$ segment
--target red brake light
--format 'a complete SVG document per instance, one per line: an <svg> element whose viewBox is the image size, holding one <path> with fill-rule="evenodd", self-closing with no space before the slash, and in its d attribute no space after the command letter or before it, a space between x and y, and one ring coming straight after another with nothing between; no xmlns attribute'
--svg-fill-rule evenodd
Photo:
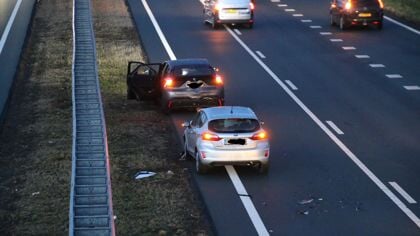
<svg viewBox="0 0 420 236"><path fill-rule="evenodd" d="M215 81L216 85L223 85L223 80L221 76L220 75L216 75L215 77Z"/></svg>
<svg viewBox="0 0 420 236"><path fill-rule="evenodd" d="M222 139L218 136L214 134L206 132L205 131L202 135L202 140L211 141L218 141Z"/></svg>
<svg viewBox="0 0 420 236"><path fill-rule="evenodd" d="M173 86L174 82L172 78L168 77L169 78L165 78L164 81L164 86L163 84L164 88L171 87Z"/></svg>
<svg viewBox="0 0 420 236"><path fill-rule="evenodd" d="M255 7L254 3L250 2L250 9L253 10L255 9Z"/></svg>
<svg viewBox="0 0 420 236"><path fill-rule="evenodd" d="M267 133L265 131L261 131L255 134L250 138L253 140L264 140L268 138Z"/></svg>

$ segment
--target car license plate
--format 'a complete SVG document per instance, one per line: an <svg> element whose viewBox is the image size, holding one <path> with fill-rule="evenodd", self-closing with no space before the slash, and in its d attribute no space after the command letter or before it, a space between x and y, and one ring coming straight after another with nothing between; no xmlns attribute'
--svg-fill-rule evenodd
<svg viewBox="0 0 420 236"><path fill-rule="evenodd" d="M362 17L371 17L371 13L359 13L359 15L357 16Z"/></svg>
<svg viewBox="0 0 420 236"><path fill-rule="evenodd" d="M246 144L246 140L244 139L240 139L241 138L237 139L225 139L225 145L244 145Z"/></svg>
<svg viewBox="0 0 420 236"><path fill-rule="evenodd" d="M237 10L233 9L229 9L228 8L227 13L234 14L238 13L237 12Z"/></svg>

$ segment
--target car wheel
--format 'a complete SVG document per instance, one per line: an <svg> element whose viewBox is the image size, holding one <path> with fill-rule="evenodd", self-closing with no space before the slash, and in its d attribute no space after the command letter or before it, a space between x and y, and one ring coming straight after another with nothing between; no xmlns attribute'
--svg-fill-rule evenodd
<svg viewBox="0 0 420 236"><path fill-rule="evenodd" d="M136 99L136 96L134 92L129 88L127 88L127 99L130 100Z"/></svg>
<svg viewBox="0 0 420 236"><path fill-rule="evenodd" d="M334 18L332 14L330 14L330 24L331 26L335 26L336 24L334 20Z"/></svg>
<svg viewBox="0 0 420 236"><path fill-rule="evenodd" d="M345 21L343 16L341 16L340 19L339 26L341 30L345 30L346 28Z"/></svg>
<svg viewBox="0 0 420 236"><path fill-rule="evenodd" d="M212 29L216 29L220 26L219 25L216 21L216 17L217 16L213 15L212 24L211 23Z"/></svg>
<svg viewBox="0 0 420 236"><path fill-rule="evenodd" d="M188 160L192 160L192 157L188 151L187 147L187 143L185 137L184 138L184 151L185 159Z"/></svg>
<svg viewBox="0 0 420 236"><path fill-rule="evenodd" d="M380 21L377 25L377 29L380 30L382 30L383 26L383 21Z"/></svg>
<svg viewBox="0 0 420 236"><path fill-rule="evenodd" d="M208 172L208 167L202 164L201 160L200 159L200 155L198 151L197 151L195 156L196 162L196 170L198 174L204 174Z"/></svg>
<svg viewBox="0 0 420 236"><path fill-rule="evenodd" d="M269 170L269 163L265 163L267 164L260 164L258 170L259 173L263 174L267 174Z"/></svg>
<svg viewBox="0 0 420 236"><path fill-rule="evenodd" d="M168 106L168 101L162 98L160 102L160 106L161 110L164 114L169 114L170 112L170 108Z"/></svg>

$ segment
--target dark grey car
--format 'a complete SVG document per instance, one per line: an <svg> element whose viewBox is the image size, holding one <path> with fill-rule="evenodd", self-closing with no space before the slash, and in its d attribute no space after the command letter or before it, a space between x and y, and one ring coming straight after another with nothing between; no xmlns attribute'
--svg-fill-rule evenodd
<svg viewBox="0 0 420 236"><path fill-rule="evenodd" d="M127 95L128 99L136 99L140 100L151 99L158 99L163 111L166 112L174 108L202 107L221 106L224 104L224 91L223 80L215 68L210 65L207 59L180 59L178 60L171 60L161 63L153 63L147 64L139 62L129 62L127 76Z"/></svg>

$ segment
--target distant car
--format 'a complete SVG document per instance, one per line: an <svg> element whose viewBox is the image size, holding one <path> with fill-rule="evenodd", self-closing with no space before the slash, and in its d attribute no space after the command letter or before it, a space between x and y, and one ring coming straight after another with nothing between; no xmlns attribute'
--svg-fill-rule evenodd
<svg viewBox="0 0 420 236"><path fill-rule="evenodd" d="M141 100L154 99L158 100L163 111L168 112L174 108L202 107L217 106L222 106L224 103L224 89L223 80L221 76L217 74L217 69L211 66L207 59L181 59L177 60L171 60L161 63L154 63L146 64L139 62L129 62L127 76L127 98Z"/></svg>
<svg viewBox="0 0 420 236"><path fill-rule="evenodd" d="M214 29L218 27L221 24L227 23L230 24L242 24L246 25L250 28L252 28L254 23L254 12L255 6L253 1L249 0L204 0L204 21L211 24Z"/></svg>
<svg viewBox="0 0 420 236"><path fill-rule="evenodd" d="M330 22L332 26L338 24L339 28L342 30L354 25L375 25L378 29L382 29L383 25L383 4L382 0L332 0L330 11Z"/></svg>
<svg viewBox="0 0 420 236"><path fill-rule="evenodd" d="M268 136L266 132L262 127L262 122L260 122L255 114L250 108L237 106L223 106L219 107L206 108L199 110L192 120L183 124L185 128L183 138L185 155L189 158L194 157L196 164L196 171L201 174L207 172L210 167L228 165L245 165L257 167L260 173L268 173L270 148Z"/></svg>

